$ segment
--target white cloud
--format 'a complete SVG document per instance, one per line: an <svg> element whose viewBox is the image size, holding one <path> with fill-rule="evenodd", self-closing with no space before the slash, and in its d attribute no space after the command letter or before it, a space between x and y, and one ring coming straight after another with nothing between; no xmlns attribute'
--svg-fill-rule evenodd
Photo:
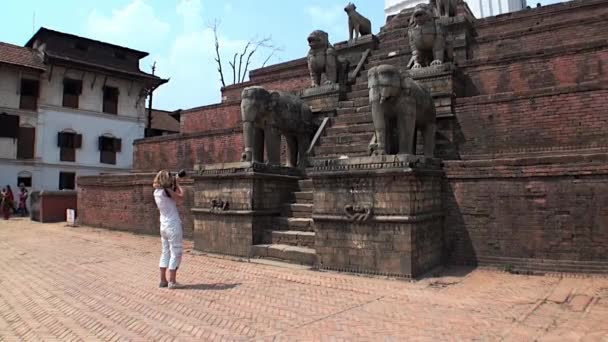
<svg viewBox="0 0 608 342"><path fill-rule="evenodd" d="M198 29L197 26L202 24L202 18L201 13L202 9L202 5L200 0L181 0L176 7L176 11L178 15L182 18L185 31L189 31Z"/></svg>
<svg viewBox="0 0 608 342"><path fill-rule="evenodd" d="M126 7L114 10L110 15L103 15L93 11L89 16L86 31L93 38L150 52L150 56L141 61L139 69L150 73L150 67L155 60L157 64L156 75L165 78L170 78L169 82L158 88L154 95L154 107L169 110L180 108L184 109L219 102L221 85L215 60L214 38L213 30L208 27L202 12L203 8L201 0L182 0L175 6L178 22L172 31L170 25L159 17L152 7L143 0L133 0ZM232 70L228 63L236 52L240 53L247 41L221 35L221 25L218 34L226 84L232 84ZM251 65L258 67L263 61L265 51L252 58Z"/></svg>
<svg viewBox="0 0 608 342"><path fill-rule="evenodd" d="M86 29L87 34L95 39L105 41L138 49L149 49L166 38L170 31L170 25L157 17L154 9L143 0L135 0L122 9L114 10L110 16L106 16L95 11L91 12L88 18Z"/></svg>

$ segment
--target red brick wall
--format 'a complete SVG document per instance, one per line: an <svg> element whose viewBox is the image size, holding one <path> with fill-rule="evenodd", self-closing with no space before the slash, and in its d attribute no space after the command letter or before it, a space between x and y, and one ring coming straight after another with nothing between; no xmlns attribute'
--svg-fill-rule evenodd
<svg viewBox="0 0 608 342"><path fill-rule="evenodd" d="M140 171L156 171L164 168L173 170L184 169L192 169L195 164L202 163L206 164L236 161L240 160L242 149L242 134L239 128L234 129L210 131L202 133L192 133L145 139L134 143L134 169Z"/></svg>
<svg viewBox="0 0 608 342"><path fill-rule="evenodd" d="M444 191L446 242L450 263L494 263L499 260L508 265L510 258L580 261L608 261L606 250L608 243L608 213L605 209L608 205L608 154L494 161L446 162L447 180Z"/></svg>
<svg viewBox="0 0 608 342"><path fill-rule="evenodd" d="M260 85L272 90L295 91L301 90L309 86L310 80L305 60L297 60L252 71L250 82L230 86L223 89L224 103L194 108L182 111L180 122L181 134L143 139L136 141L134 147L134 169L140 171L151 171L163 168L177 169L182 168L191 169L196 163L216 163L236 161L240 160L242 149L242 132L240 108L240 95L245 86Z"/></svg>
<svg viewBox="0 0 608 342"><path fill-rule="evenodd" d="M92 176L78 177L78 223L84 225L128 231L136 233L159 235L159 214L153 196L152 182L155 174L151 173L143 174ZM193 198L191 179L184 179L182 183L186 194L183 199L178 201L178 206L183 225L184 234L187 238L192 236L193 222L190 210Z"/></svg>
<svg viewBox="0 0 608 342"><path fill-rule="evenodd" d="M195 108L182 112L180 126L181 124L181 133L197 133L223 129L233 129L241 126L240 102L230 102L232 103L219 104Z"/></svg>
<svg viewBox="0 0 608 342"><path fill-rule="evenodd" d="M604 81L608 79L604 66L608 64L608 48L605 39L601 41L591 41L586 44L570 45L549 49L543 49L540 57L536 52L528 55L520 55L505 61L501 59L505 55L483 62L472 62L463 68L466 73L466 96L489 95L507 92L520 92L536 90L541 88L576 85L586 82L593 82ZM458 101L466 101L466 98Z"/></svg>
<svg viewBox="0 0 608 342"><path fill-rule="evenodd" d="M488 159L509 156L524 156L531 153L551 153L594 148L600 148L608 151L608 127L606 113L608 106L608 91L597 84L592 85L563 88L559 91L549 90L546 95L541 92L523 94L519 96L507 95L509 96L479 97L464 101L457 108L458 122L462 131L462 141L460 151L462 159Z"/></svg>

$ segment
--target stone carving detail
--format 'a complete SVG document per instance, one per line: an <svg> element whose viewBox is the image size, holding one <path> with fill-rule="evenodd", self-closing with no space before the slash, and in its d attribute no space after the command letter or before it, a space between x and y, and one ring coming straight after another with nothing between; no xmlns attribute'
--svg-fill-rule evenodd
<svg viewBox="0 0 608 342"><path fill-rule="evenodd" d="M311 79L311 86L314 87L320 86L322 82L322 76L325 75L325 84L335 84L339 83L339 69L341 65L334 47L329 42L328 35L326 32L319 30L314 30L308 37L308 41L310 49L307 56L308 66Z"/></svg>
<svg viewBox="0 0 608 342"><path fill-rule="evenodd" d="M439 17L452 17L456 16L457 8L457 0L431 0L431 5L434 7L436 15Z"/></svg>
<svg viewBox="0 0 608 342"><path fill-rule="evenodd" d="M242 161L262 162L264 157L264 146L266 146L266 153L269 164L280 165L280 154L281 134L286 138L288 150L287 167L307 167L306 152L315 129L310 108L298 97L292 94L278 91L269 91L259 86L244 88L242 93L241 112L243 122L244 150L242 157Z"/></svg>
<svg viewBox="0 0 608 342"><path fill-rule="evenodd" d="M375 142L370 144L370 152L376 155L389 154L416 154L416 133L418 129L422 132L424 143L424 155L431 158L434 156L436 123L436 113L434 101L430 93L407 75L401 75L398 68L390 65L381 65L368 70L368 78L369 96L373 121L375 130Z"/></svg>
<svg viewBox="0 0 608 342"><path fill-rule="evenodd" d="M230 202L219 199L213 199L210 204L211 204L211 211L224 211L229 209L229 203Z"/></svg>
<svg viewBox="0 0 608 342"><path fill-rule="evenodd" d="M371 205L367 204L363 204L349 205L351 204L344 206L344 213L349 220L354 221L360 222L364 222L370 219L372 215L372 209Z"/></svg>
<svg viewBox="0 0 608 342"><path fill-rule="evenodd" d="M433 17L433 11L429 4L418 4L415 8L410 21L410 25L408 30L409 42L412 52L412 59L408 65L415 69L423 67L440 65L444 62L445 48L445 37L444 30L440 22Z"/></svg>
<svg viewBox="0 0 608 342"><path fill-rule="evenodd" d="M353 38L356 39L360 36L370 35L372 33L371 28L371 21L356 11L356 6L352 3L349 2L347 6L344 9L348 16L349 34L349 41L353 41ZM354 37L352 36L354 32Z"/></svg>

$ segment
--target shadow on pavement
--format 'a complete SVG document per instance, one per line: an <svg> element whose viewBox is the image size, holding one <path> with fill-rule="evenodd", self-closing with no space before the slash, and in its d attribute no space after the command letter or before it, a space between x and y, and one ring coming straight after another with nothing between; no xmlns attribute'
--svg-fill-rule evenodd
<svg viewBox="0 0 608 342"><path fill-rule="evenodd" d="M218 283L220 284L184 284L178 288L180 289L178 290L226 290L234 288L242 284L239 283L235 284L224 284Z"/></svg>

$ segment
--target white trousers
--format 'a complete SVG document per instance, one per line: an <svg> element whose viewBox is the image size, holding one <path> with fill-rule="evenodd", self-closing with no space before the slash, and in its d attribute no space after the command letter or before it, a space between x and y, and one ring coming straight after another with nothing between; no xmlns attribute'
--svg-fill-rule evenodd
<svg viewBox="0 0 608 342"><path fill-rule="evenodd" d="M181 225L171 225L166 227L161 227L160 231L162 246L162 253L160 258L159 267L162 268L168 268L171 270L176 270L180 265L182 257L182 229Z"/></svg>

